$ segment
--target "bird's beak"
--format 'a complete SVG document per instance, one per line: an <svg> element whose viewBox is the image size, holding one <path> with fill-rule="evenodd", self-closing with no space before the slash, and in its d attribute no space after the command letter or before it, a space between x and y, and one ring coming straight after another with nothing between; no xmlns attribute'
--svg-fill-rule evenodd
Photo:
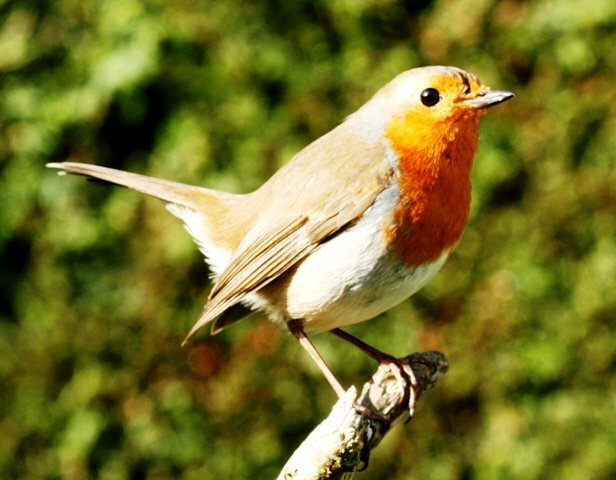
<svg viewBox="0 0 616 480"><path fill-rule="evenodd" d="M514 92L503 90L491 90L483 93L473 98L464 100L463 99L463 103L473 108L479 109L483 109L491 107L502 103L515 96Z"/></svg>

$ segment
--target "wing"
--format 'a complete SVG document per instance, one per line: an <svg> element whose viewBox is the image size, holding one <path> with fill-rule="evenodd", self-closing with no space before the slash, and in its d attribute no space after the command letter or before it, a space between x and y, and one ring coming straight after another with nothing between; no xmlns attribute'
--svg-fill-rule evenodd
<svg viewBox="0 0 616 480"><path fill-rule="evenodd" d="M234 252L229 263L215 285L202 315L187 335L185 342L199 329L242 301L246 296L259 290L280 276L308 255L324 241L343 230L360 217L372 205L379 194L392 180L393 170L382 145L369 147L363 142L356 141L343 149L327 143L327 135L305 149L274 175L255 195L254 200L263 206L259 221L250 230ZM332 172L330 168L323 168L325 160L331 162L333 158L341 167ZM234 321L216 323L213 329L213 334ZM289 178L306 178L304 182L289 182ZM340 135L335 138L339 144Z"/></svg>
<svg viewBox="0 0 616 480"><path fill-rule="evenodd" d="M308 255L321 243L331 236L342 230L359 217L371 206L378 195L386 185L384 181L381 186L350 206L341 204L327 216L312 220L306 216L298 216L294 218L283 219L274 225L262 228L262 232L252 233L240 246L233 256L228 266L215 285L202 315L187 335L185 342L199 329L222 314L242 300L247 295L257 291L277 278L302 259ZM212 333L216 333L232 322L214 325Z"/></svg>

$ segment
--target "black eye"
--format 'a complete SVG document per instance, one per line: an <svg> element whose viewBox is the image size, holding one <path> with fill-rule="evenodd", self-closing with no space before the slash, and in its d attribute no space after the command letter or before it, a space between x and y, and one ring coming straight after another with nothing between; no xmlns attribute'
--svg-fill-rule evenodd
<svg viewBox="0 0 616 480"><path fill-rule="evenodd" d="M420 97L422 104L428 107L431 107L437 104L440 100L440 95L439 91L433 88L427 88L421 92Z"/></svg>

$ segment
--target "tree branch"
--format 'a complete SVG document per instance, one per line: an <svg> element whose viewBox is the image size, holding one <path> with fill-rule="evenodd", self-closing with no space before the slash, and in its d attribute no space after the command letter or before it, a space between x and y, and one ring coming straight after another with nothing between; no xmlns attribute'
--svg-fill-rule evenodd
<svg viewBox="0 0 616 480"><path fill-rule="evenodd" d="M421 393L431 388L445 373L448 367L447 358L440 352L424 352L397 359L396 363L381 363L372 378L365 384L358 399L356 387L352 387L347 390L346 395L335 404L329 416L313 430L287 462L278 476L278 480L351 479L353 473L367 468L370 453L380 442L392 426L403 420L409 421L413 416L415 404Z"/></svg>

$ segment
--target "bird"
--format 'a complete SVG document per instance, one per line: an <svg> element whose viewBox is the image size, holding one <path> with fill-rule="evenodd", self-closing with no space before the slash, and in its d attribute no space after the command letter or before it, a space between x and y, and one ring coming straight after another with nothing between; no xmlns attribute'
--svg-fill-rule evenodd
<svg viewBox="0 0 616 480"><path fill-rule="evenodd" d="M46 167L129 188L162 200L169 212L180 219L204 256L213 276L213 285L202 314L184 340L184 344L200 329L209 323L212 335L222 331L256 309L296 337L322 371L336 393L342 398L346 392L307 334L329 331L359 347L378 360L394 358L341 330L347 326L374 318L418 292L441 268L460 240L468 217L471 198L471 168L478 146L480 121L488 109L515 96L510 90L493 90L473 74L453 66L428 66L410 69L396 76L342 123L301 150L252 193L237 194L220 191L89 164L71 162L49 163Z"/></svg>

